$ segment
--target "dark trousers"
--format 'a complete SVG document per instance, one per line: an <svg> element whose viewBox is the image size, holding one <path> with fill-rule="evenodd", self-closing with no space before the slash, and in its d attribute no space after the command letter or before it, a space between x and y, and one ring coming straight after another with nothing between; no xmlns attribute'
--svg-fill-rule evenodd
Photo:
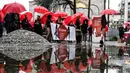
<svg viewBox="0 0 130 73"><path fill-rule="evenodd" d="M92 34L89 34L89 41L92 42Z"/></svg>
<svg viewBox="0 0 130 73"><path fill-rule="evenodd" d="M84 40L86 43L87 39L87 33L82 33L83 42Z"/></svg>
<svg viewBox="0 0 130 73"><path fill-rule="evenodd" d="M104 73L104 70L106 69L100 69L100 73Z"/></svg>

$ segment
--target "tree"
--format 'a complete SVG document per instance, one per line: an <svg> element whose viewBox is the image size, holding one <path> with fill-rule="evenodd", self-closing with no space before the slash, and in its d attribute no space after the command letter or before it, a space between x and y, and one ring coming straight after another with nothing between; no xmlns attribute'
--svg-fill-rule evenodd
<svg viewBox="0 0 130 73"><path fill-rule="evenodd" d="M55 10L53 11L57 10L57 8L61 5L63 5L63 7L65 10L68 4L73 11L74 9L74 5L72 1L70 0L34 0L34 1L36 5L40 5L45 7L49 9L50 10Z"/></svg>
<svg viewBox="0 0 130 73"><path fill-rule="evenodd" d="M46 7L48 10L51 4L52 4L53 0L34 0L34 4Z"/></svg>

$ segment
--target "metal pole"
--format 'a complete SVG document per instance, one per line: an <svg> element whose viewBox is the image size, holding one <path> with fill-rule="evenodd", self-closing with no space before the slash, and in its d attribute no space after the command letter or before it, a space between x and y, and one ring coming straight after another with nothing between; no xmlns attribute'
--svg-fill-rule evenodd
<svg viewBox="0 0 130 73"><path fill-rule="evenodd" d="M106 8L106 0L104 0L104 11Z"/></svg>
<svg viewBox="0 0 130 73"><path fill-rule="evenodd" d="M91 0L89 0L88 5L88 17L90 20L90 10Z"/></svg>
<svg viewBox="0 0 130 73"><path fill-rule="evenodd" d="M76 0L74 0L74 15L76 12Z"/></svg>
<svg viewBox="0 0 130 73"><path fill-rule="evenodd" d="M108 9L110 9L110 0L108 0ZM108 16L108 23L109 21L109 14ZM109 27L109 22L108 25Z"/></svg>
<svg viewBox="0 0 130 73"><path fill-rule="evenodd" d="M128 0L125 0L125 4L124 17L124 23L128 21Z"/></svg>

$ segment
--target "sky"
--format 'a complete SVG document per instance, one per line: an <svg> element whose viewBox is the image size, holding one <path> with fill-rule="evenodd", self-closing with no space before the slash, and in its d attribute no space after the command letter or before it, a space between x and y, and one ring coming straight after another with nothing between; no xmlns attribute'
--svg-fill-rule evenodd
<svg viewBox="0 0 130 73"><path fill-rule="evenodd" d="M0 8L1 10L4 5L5 4L13 2L17 2L23 4L28 11L29 9L29 5L28 1L33 1L31 0L0 0ZM118 10L118 6L121 0L110 0L110 8L113 9Z"/></svg>

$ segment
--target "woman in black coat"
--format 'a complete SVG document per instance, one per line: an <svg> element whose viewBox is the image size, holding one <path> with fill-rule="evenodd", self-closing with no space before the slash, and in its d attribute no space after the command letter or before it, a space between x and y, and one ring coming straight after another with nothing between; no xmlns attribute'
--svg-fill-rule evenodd
<svg viewBox="0 0 130 73"><path fill-rule="evenodd" d="M83 22L82 26L81 24L81 29L83 37L83 41L86 42L87 40L87 32L88 24L88 20L86 18Z"/></svg>
<svg viewBox="0 0 130 73"><path fill-rule="evenodd" d="M41 22L40 16L37 16L37 19L35 20L34 27L34 32L35 32L40 35L44 34L43 33L42 24L41 26L40 20Z"/></svg>

